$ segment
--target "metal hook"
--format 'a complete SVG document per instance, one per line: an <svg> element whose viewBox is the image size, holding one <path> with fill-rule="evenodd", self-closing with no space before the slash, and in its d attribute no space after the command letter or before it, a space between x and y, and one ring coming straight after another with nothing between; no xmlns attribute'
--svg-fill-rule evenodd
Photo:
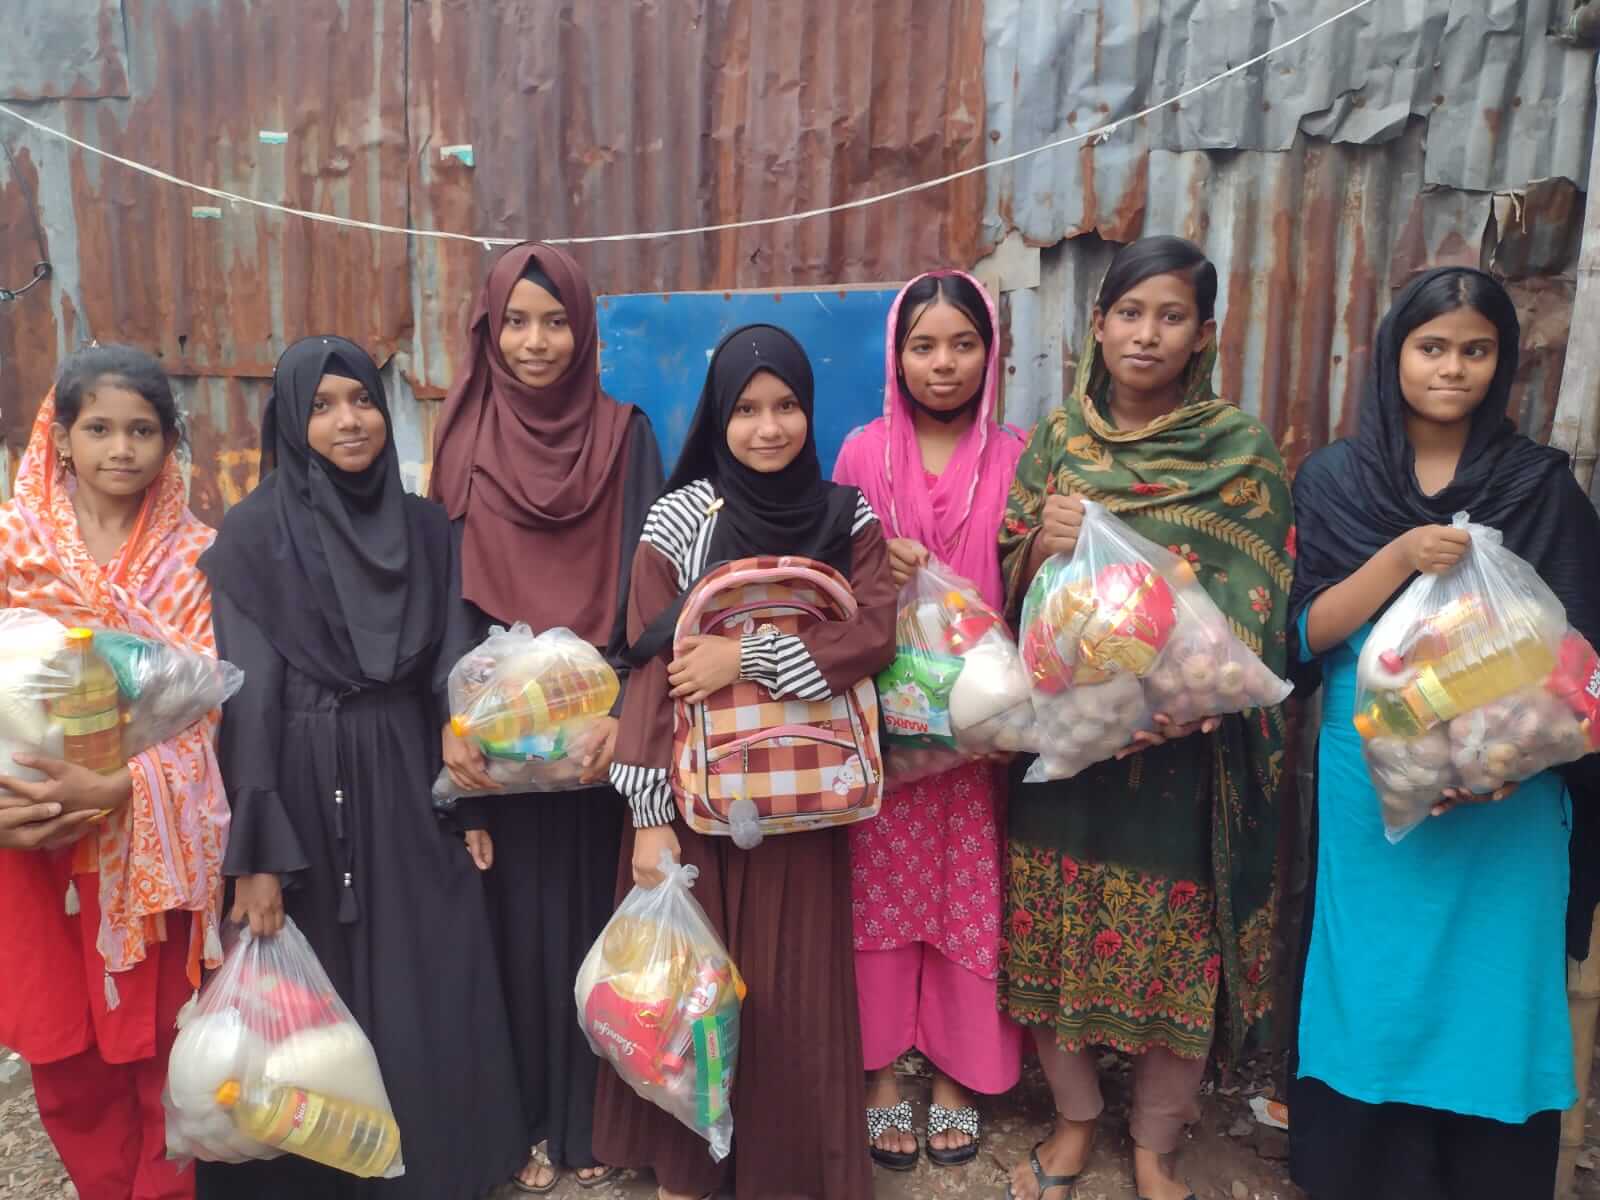
<svg viewBox="0 0 1600 1200"><path fill-rule="evenodd" d="M49 262L40 262L34 265L32 277L28 283L17 289L9 289L0 287L0 302L9 302L14 301L41 281L50 278L53 273L53 268Z"/></svg>

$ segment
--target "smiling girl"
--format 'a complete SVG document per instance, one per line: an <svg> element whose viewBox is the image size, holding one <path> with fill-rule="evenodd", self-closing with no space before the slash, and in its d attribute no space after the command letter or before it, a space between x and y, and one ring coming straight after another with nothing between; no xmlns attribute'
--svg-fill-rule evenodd
<svg viewBox="0 0 1600 1200"><path fill-rule="evenodd" d="M605 1162L653 1168L663 1200L694 1200L730 1183L737 1195L869 1200L872 1192L860 1074L862 1060L852 947L848 831L836 828L770 837L750 851L680 826L666 772L672 745L674 699L695 703L741 678L763 682L775 698L819 699L844 690L887 665L893 655L895 594L881 527L859 491L824 481L815 448L811 364L795 339L775 326L753 325L731 332L717 348L669 492L651 508L634 564L628 607L630 639L636 643L712 565L753 556L800 555L829 564L851 581L859 608L854 621L820 623L799 637L758 630L738 640L713 636L688 639L677 655L669 647L638 668L628 690L612 777L633 811L620 888L659 886L662 852L699 869L694 894L748 982L732 1101L736 1145L731 1161L713 1162L703 1140L662 1111L640 1099L609 1069L601 1076L595 1146Z"/></svg>
<svg viewBox="0 0 1600 1200"><path fill-rule="evenodd" d="M913 1046L928 1056L936 1069L928 1122L927 1156L937 1165L960 1165L979 1153L978 1113L966 1088L994 1095L1010 1090L1021 1073L1022 1030L995 1005L1003 886L1003 782L1000 769L988 762L965 765L886 795L879 817L851 828L856 960L869 1098L867 1133L875 1160L892 1169L911 1169L919 1156L908 1102L900 1097L893 1064ZM999 366L994 308L976 280L963 272L939 271L914 279L897 297L887 320L884 415L846 441L835 469L836 481L859 486L887 528L891 566L899 586L932 559L968 579L997 610L1004 604L997 538L1023 438L998 422Z"/></svg>
<svg viewBox="0 0 1600 1200"><path fill-rule="evenodd" d="M1291 1083L1291 1163L1294 1177L1315 1199L1550 1195L1557 1159L1560 1113L1575 1097L1561 929L1568 895L1568 843L1574 801L1593 803L1595 757L1484 796L1443 795L1435 814L1396 845L1388 844L1354 727L1357 658L1375 620L1413 576L1448 571L1468 551L1469 535L1448 525L1457 510L1502 532L1505 546L1531 563L1566 607L1569 622L1594 643L1600 635L1600 519L1569 470L1567 455L1529 440L1507 419L1521 333L1511 298L1493 278L1461 267L1423 274L1400 293L1380 327L1357 433L1309 456L1294 481L1301 536L1293 600L1305 658L1319 666L1325 692L1318 760L1318 846L1299 1034L1299 1076Z"/></svg>
<svg viewBox="0 0 1600 1200"><path fill-rule="evenodd" d="M194 1195L193 1172L166 1161L162 1090L178 1012L199 985L201 968L221 965L222 853L230 821L213 745L214 717L103 775L70 763L28 755L0 764L0 1039L29 1062L40 1115L82 1200L173 1200ZM122 630L214 655L210 593L195 563L214 535L188 511L178 456L183 431L170 383L153 357L125 346L98 346L71 355L41 408L17 474L14 497L0 513L0 581L6 607L32 608L69 624Z"/></svg>
<svg viewBox="0 0 1600 1200"><path fill-rule="evenodd" d="M272 936L291 915L374 1047L405 1148L405 1176L378 1185L290 1156L262 1163L201 1167L199 1193L221 1200L350 1200L375 1194L400 1200L477 1200L514 1170L525 1155L511 1051L481 879L458 833L443 827L432 810L430 786L439 769L437 730L448 660L441 650L456 577L443 510L404 491L383 383L370 356L346 339L324 336L298 341L280 358L262 428L264 475L257 489L228 512L215 544L200 562L215 590L218 645L246 678L224 712L220 756L235 820L225 870L237 880L233 913L260 936Z"/></svg>
<svg viewBox="0 0 1600 1200"><path fill-rule="evenodd" d="M999 992L1009 1014L1030 1026L1058 1110L1054 1130L1012 1174L1011 1192L1024 1200L1066 1200L1089 1154L1102 1104L1095 1047L1111 1046L1134 1056L1131 1126L1137 1194L1144 1200L1185 1200L1174 1162L1185 1124L1198 1118L1197 1093L1223 1008L1226 1054L1236 1054L1270 1006L1277 798L1284 743L1283 713L1276 709L1177 726L1163 716L1121 754L1066 781L1016 786L1011 794L1009 896ZM1238 636L1278 674L1284 673L1292 535L1287 474L1261 423L1214 395L1216 270L1196 245L1177 238L1152 236L1120 249L1108 270L1093 313L1093 338L1080 360L1075 394L1038 424L1019 465L1000 545L1013 614L1044 559L1075 551L1086 497L1105 504L1139 533L1185 557Z"/></svg>

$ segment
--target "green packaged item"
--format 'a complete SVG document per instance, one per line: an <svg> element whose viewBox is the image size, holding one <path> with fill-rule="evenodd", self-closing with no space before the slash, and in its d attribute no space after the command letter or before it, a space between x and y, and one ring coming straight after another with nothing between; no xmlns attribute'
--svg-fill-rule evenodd
<svg viewBox="0 0 1600 1200"><path fill-rule="evenodd" d="M956 741L950 718L949 706L951 691L964 666L962 658L901 644L893 663L877 677L884 731L889 744L909 747L955 749Z"/></svg>

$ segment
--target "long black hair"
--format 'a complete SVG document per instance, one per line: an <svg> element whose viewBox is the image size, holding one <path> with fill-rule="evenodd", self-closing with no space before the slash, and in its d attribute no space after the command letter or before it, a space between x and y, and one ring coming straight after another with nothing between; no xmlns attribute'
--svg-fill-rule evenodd
<svg viewBox="0 0 1600 1200"><path fill-rule="evenodd" d="M183 443L185 431L169 378L157 360L145 351L125 345L108 344L93 346L76 351L64 360L57 375L54 398L56 422L69 431L81 413L84 401L102 383L126 389L140 395L156 413L164 435L171 441Z"/></svg>
<svg viewBox="0 0 1600 1200"><path fill-rule="evenodd" d="M1103 280L1095 305L1100 314L1106 314L1117 301L1145 280L1162 274L1179 274L1189 279L1194 291L1201 324L1214 319L1218 280L1216 268L1196 243L1172 235L1157 235L1136 240L1118 250Z"/></svg>

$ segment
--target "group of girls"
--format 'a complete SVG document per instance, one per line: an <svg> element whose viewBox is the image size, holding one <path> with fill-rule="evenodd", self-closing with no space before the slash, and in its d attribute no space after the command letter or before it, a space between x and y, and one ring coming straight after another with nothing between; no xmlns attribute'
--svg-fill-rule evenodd
<svg viewBox="0 0 1600 1200"><path fill-rule="evenodd" d="M769 324L738 328L716 347L679 461L666 479L649 420L600 391L594 297L580 267L560 249L525 243L494 264L472 317L468 362L439 419L429 500L404 492L382 376L362 348L332 334L297 341L278 363L262 428L262 483L211 534L185 508L180 421L169 383L151 357L110 345L73 354L40 411L0 525L4 603L219 654L245 670L245 685L220 714L109 774L24 755L45 782L0 776L0 1040L30 1062L41 1116L84 1200L380 1196L475 1200L508 1180L529 1194L649 1168L664 1200L707 1196L869 1198L874 1169L972 1162L984 1138L975 1095L1007 1092L1036 1052L1055 1103L1053 1124L1004 1185L1019 1200L1071 1200L1100 1124L1099 1047L1133 1056L1132 1177L1143 1200L1187 1200L1177 1155L1208 1062L1252 1046L1272 1009L1277 826L1289 748L1281 709L1157 727L1071 781L1024 784L1021 763L974 763L890 792L875 820L738 847L682 825L668 784L673 700L699 700L742 678L805 700L844 690L892 660L897 590L922 564L945 563L1012 620L1043 561L1074 550L1090 498L1188 561L1239 637L1276 672L1323 684L1318 841L1291 1112L1294 1178L1316 1199L1548 1194L1561 1111L1576 1095L1563 992L1569 832L1594 789L1589 760L1490 797L1442 796L1437 818L1390 847L1352 729L1355 658L1374 618L1415 573L1449 570L1467 546L1445 523L1458 508L1499 529L1558 593L1577 629L1600 641L1600 520L1556 453L1524 439L1506 419L1520 333L1509 297L1491 277L1457 267L1426 273L1399 295L1379 332L1357 434L1310 456L1293 482L1263 425L1214 394L1216 270L1190 242L1154 236L1119 251L1098 295L1071 396L1028 434L999 422L997 312L973 277L941 270L907 284L887 318L884 414L848 439L829 481L815 447L813 370L796 339ZM224 913L268 937L293 917L375 1047L406 1149L402 1179L366 1183L295 1158L188 1169L166 1160L161 1091L178 1012L220 958ZM729 1160L603 1068L580 1034L571 987L581 960L628 889L658 885L663 853L699 869L694 893L746 978ZM580 792L467 801L441 819L429 799L441 763L465 791L488 784L480 751L443 726L445 675L491 624L569 627L608 657L625 686ZM782 553L824 561L851 581L860 611L851 622L654 648L652 639L711 565ZM893 1064L914 1047L934 1066L932 1104L920 1139Z"/></svg>

